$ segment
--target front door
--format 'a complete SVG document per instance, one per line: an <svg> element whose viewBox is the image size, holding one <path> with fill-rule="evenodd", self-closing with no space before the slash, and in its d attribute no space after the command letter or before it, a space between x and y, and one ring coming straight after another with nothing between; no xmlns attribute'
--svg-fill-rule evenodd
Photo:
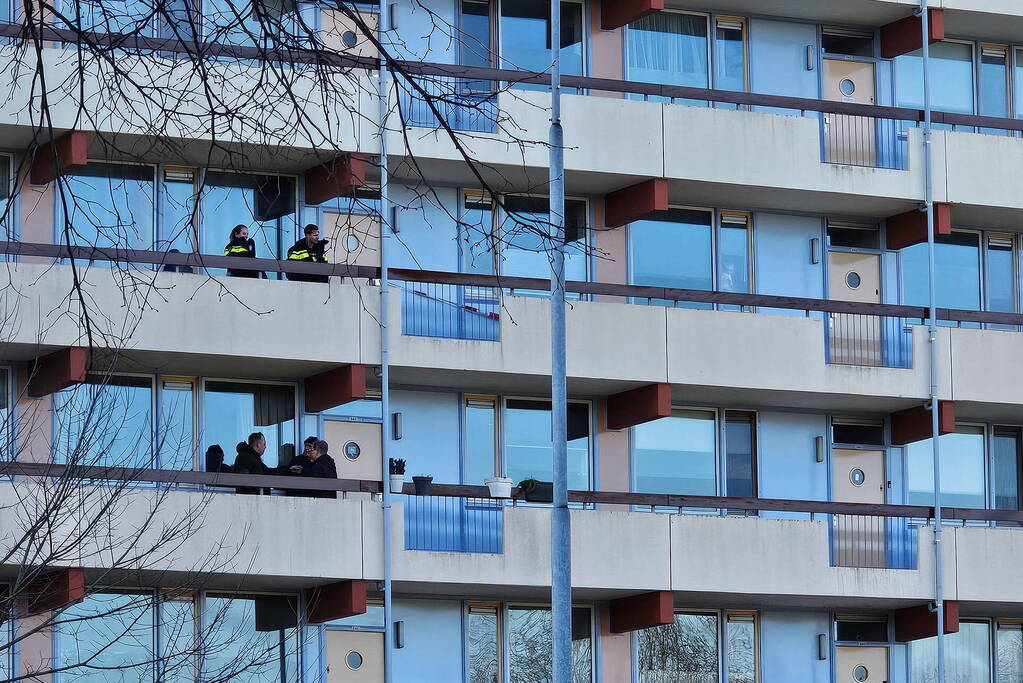
<svg viewBox="0 0 1023 683"><path fill-rule="evenodd" d="M873 117L839 114L826 114L825 119L825 142L826 160L831 163L839 163L866 166L876 166L876 121ZM874 105L875 101L875 72L873 63L833 59L824 59L824 98L832 101Z"/></svg>
<svg viewBox="0 0 1023 683"><path fill-rule="evenodd" d="M339 478L345 479L382 480L382 456L381 452L382 428L380 423L352 421L326 418L324 422L324 439L329 443L329 452L336 464Z"/></svg>
<svg viewBox="0 0 1023 683"><path fill-rule="evenodd" d="M883 366L882 317L860 314L832 313L829 317L829 359L830 363L873 366ZM846 252L828 252L829 299L867 303L881 303L880 282L881 278L880 255Z"/></svg>
<svg viewBox="0 0 1023 683"><path fill-rule="evenodd" d="M888 651L887 647L865 646L837 646L835 655L836 683L888 683Z"/></svg>
<svg viewBox="0 0 1023 683"><path fill-rule="evenodd" d="M836 449L832 452L832 483L833 501L840 502L884 504L886 496L884 450ZM877 516L835 514L833 518L833 552L835 564L840 566L886 568L886 518Z"/></svg>
<svg viewBox="0 0 1023 683"><path fill-rule="evenodd" d="M327 655L327 683L381 683L384 679L383 644L384 634L380 632L327 630L325 636Z"/></svg>

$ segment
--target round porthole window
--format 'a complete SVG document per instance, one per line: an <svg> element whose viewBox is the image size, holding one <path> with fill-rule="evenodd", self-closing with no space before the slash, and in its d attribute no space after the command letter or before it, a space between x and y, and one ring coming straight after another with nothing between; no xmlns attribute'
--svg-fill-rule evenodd
<svg viewBox="0 0 1023 683"><path fill-rule="evenodd" d="M357 42L357 37L354 31L349 30L342 33L342 42L346 47L351 48L355 47Z"/></svg>
<svg viewBox="0 0 1023 683"><path fill-rule="evenodd" d="M859 287L861 283L861 277L855 272L848 272L846 279L847 284L850 288L855 289Z"/></svg>
<svg viewBox="0 0 1023 683"><path fill-rule="evenodd" d="M859 665L854 668L853 672L853 676L854 680L861 683L867 681L869 677L869 672L867 668L863 665Z"/></svg>
<svg viewBox="0 0 1023 683"><path fill-rule="evenodd" d="M856 88L854 82L849 79L844 79L840 82L839 86L841 93L845 96L850 96L854 93Z"/></svg>
<svg viewBox="0 0 1023 683"><path fill-rule="evenodd" d="M361 243L358 237L354 235L350 234L345 237L345 247L348 252L353 252L359 249L361 245Z"/></svg>
<svg viewBox="0 0 1023 683"><path fill-rule="evenodd" d="M344 446L343 452L346 458L353 461L359 458L361 454L361 448L355 441L349 441Z"/></svg>
<svg viewBox="0 0 1023 683"><path fill-rule="evenodd" d="M865 479L865 474L863 470L858 468L854 468L850 473L849 477L851 482L854 486L860 486L864 483Z"/></svg>
<svg viewBox="0 0 1023 683"><path fill-rule="evenodd" d="M356 671L360 669L363 664L363 656L357 651L353 650L348 652L345 658L346 666L351 670ZM861 681L866 679L857 679Z"/></svg>

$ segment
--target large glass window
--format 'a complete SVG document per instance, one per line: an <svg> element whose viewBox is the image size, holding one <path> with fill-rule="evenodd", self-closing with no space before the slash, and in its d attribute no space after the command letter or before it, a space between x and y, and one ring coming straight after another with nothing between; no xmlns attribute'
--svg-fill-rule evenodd
<svg viewBox="0 0 1023 683"><path fill-rule="evenodd" d="M1016 312L1016 268L1014 252L1014 241L1012 235L998 234L988 234L986 239L985 266L985 286L986 310L998 312L1012 313Z"/></svg>
<svg viewBox="0 0 1023 683"><path fill-rule="evenodd" d="M195 419L194 380L187 378L165 378L160 381L160 415L157 451L161 467L169 469L189 470L193 468L195 447Z"/></svg>
<svg viewBox="0 0 1023 683"><path fill-rule="evenodd" d="M286 596L233 596L210 594L205 601L204 621L201 636L204 651L203 664L204 680L242 680L263 683L298 683L298 659L297 598Z"/></svg>
<svg viewBox="0 0 1023 683"><path fill-rule="evenodd" d="M483 485L485 478L495 476L497 449L496 444L497 424L496 397L467 395L465 399L465 463L462 483L469 485Z"/></svg>
<svg viewBox="0 0 1023 683"><path fill-rule="evenodd" d="M940 436L941 488L941 503L942 507L986 508L984 427L976 426L957 426L955 433ZM910 443L907 447L907 505L932 505L934 500L933 484L934 478L931 439Z"/></svg>
<svg viewBox="0 0 1023 683"><path fill-rule="evenodd" d="M961 621L959 633L948 634L944 638L946 680L958 683L989 683L991 674L990 635L990 624L985 621ZM937 654L936 641L934 637L912 642L910 647L911 669L911 683L928 683L937 679L936 666Z"/></svg>
<svg viewBox="0 0 1023 683"><path fill-rule="evenodd" d="M553 461L551 403L546 400L518 399L507 399L505 403L504 420L504 451L506 475L516 482L530 478L542 481L553 481ZM585 490L590 488L590 445L589 403L568 402L568 485L570 489Z"/></svg>
<svg viewBox="0 0 1023 683"><path fill-rule="evenodd" d="M505 211L501 227L502 250L500 272L505 275L523 277L549 278L551 273L550 251L554 242L548 237L552 231L550 224L549 201L548 197L535 197L516 195L504 196ZM565 280L585 281L587 277L585 237L565 244ZM586 202L568 199L565 203L565 216L566 232L585 230L586 222Z"/></svg>
<svg viewBox="0 0 1023 683"><path fill-rule="evenodd" d="M492 66L492 44L489 0L462 0L461 4L460 51L460 60L462 65L470 66L487 67Z"/></svg>
<svg viewBox="0 0 1023 683"><path fill-rule="evenodd" d="M500 33L502 66L506 68L543 72L550 70L553 57L551 48L550 19L551 10L549 0L520 0L501 3ZM560 57L562 73L566 75L583 75L583 20L582 3L563 1L561 15ZM533 88L543 88L546 86L527 86Z"/></svg>
<svg viewBox="0 0 1023 683"><path fill-rule="evenodd" d="M991 456L994 508L1005 510L1020 510L1020 486L1021 430L1017 427L994 427L991 443L992 452Z"/></svg>
<svg viewBox="0 0 1023 683"><path fill-rule="evenodd" d="M735 497L753 497L757 495L756 478L755 414L746 412L727 411L725 419L726 482L725 495Z"/></svg>
<svg viewBox="0 0 1023 683"><path fill-rule="evenodd" d="M940 42L929 46L931 89L931 106L936 110L968 114L974 114L974 84L973 45L968 43ZM895 58L895 70L897 106L923 109L923 74L921 49Z"/></svg>
<svg viewBox="0 0 1023 683"><path fill-rule="evenodd" d="M467 675L468 683L499 683L500 675L500 605L495 603L469 603L466 627L467 631L466 645L467 651Z"/></svg>
<svg viewBox="0 0 1023 683"><path fill-rule="evenodd" d="M701 495L716 496L716 421L714 411L700 410L674 409L671 416L639 425L633 428L633 456L634 488L635 492Z"/></svg>
<svg viewBox="0 0 1023 683"><path fill-rule="evenodd" d="M91 163L64 177L63 190L57 193L59 223L56 227L56 243L63 244L65 229L69 234L70 242L76 245L108 248L151 249L154 242L154 170L151 166Z"/></svg>
<svg viewBox="0 0 1023 683"><path fill-rule="evenodd" d="M981 49L981 61L979 74L980 86L979 94L980 98L978 115L1003 118L1009 116L1008 73L1008 50L1006 46L984 45ZM1005 135L1009 132L1002 129L981 129L984 133Z"/></svg>
<svg viewBox="0 0 1023 683"><path fill-rule="evenodd" d="M719 679L718 616L714 613L676 613L673 624L637 631L638 683L716 683Z"/></svg>
<svg viewBox="0 0 1023 683"><path fill-rule="evenodd" d="M204 449L218 443L224 450L226 462L232 463L236 444L245 441L250 433L262 432L266 439L266 450L261 459L267 467L275 467L282 461L288 461L295 452L295 389L293 385L267 384L206 380L204 390Z"/></svg>
<svg viewBox="0 0 1023 683"><path fill-rule="evenodd" d="M709 87L708 48L708 16L702 15L663 11L650 14L630 24L626 33L628 74L629 80L704 88ZM732 59L727 60L720 75L725 79L724 89L743 89L727 87L737 81L736 49L732 40L725 42L721 49Z"/></svg>
<svg viewBox="0 0 1023 683"><path fill-rule="evenodd" d="M195 213L197 190L198 170L193 168L179 167L163 167L163 183L161 193L161 221L159 238L157 244L159 250L176 250L183 253L197 252L196 245Z"/></svg>
<svg viewBox="0 0 1023 683"><path fill-rule="evenodd" d="M728 613L726 621L727 655L728 683L757 683L757 658L756 613L751 612L741 613Z"/></svg>
<svg viewBox="0 0 1023 683"><path fill-rule="evenodd" d="M61 676L73 681L104 683L113 675L120 681L154 681L154 642L155 614L153 594L96 593L88 596L81 602L64 609L57 620L58 645L57 667L69 670Z"/></svg>
<svg viewBox="0 0 1023 683"><path fill-rule="evenodd" d="M135 468L160 467L161 462L154 448L153 427L153 386L151 377L112 376L108 377L90 376L86 382L58 392L53 397L55 423L54 462L80 465Z"/></svg>
<svg viewBox="0 0 1023 683"><path fill-rule="evenodd" d="M714 81L713 85L715 89L741 92L747 90L746 63L745 23L742 19L720 18L716 18L716 29L714 47ZM718 108L735 108L737 105L717 104Z"/></svg>
<svg viewBox="0 0 1023 683"><path fill-rule="evenodd" d="M1017 620L998 620L996 635L996 660L995 683L1017 683L1023 680L1023 624Z"/></svg>
<svg viewBox="0 0 1023 683"><path fill-rule="evenodd" d="M972 310L981 310L980 263L980 233L956 231L949 235L937 236L935 247L935 268L937 273L936 288L937 306L945 308ZM927 244L923 243L903 249L901 255L903 282L903 304L925 307L928 303Z"/></svg>
<svg viewBox="0 0 1023 683"><path fill-rule="evenodd" d="M547 683L551 680L552 644L552 624L550 608L544 607L524 607L514 606L508 608L508 659L510 683ZM573 608L572 622L573 683L589 683L592 679L592 661L593 655L591 625L592 617L589 608Z"/></svg>

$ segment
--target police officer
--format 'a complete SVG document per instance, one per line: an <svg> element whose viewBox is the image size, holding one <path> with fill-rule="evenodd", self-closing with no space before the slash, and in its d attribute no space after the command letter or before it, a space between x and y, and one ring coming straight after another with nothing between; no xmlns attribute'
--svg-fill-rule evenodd
<svg viewBox="0 0 1023 683"><path fill-rule="evenodd" d="M225 246L224 255L228 256L248 258L256 258L254 240L250 239L247 226L240 224L234 227L230 234L229 243ZM229 276L253 278L266 277L261 271L247 270L242 270L230 268L226 271Z"/></svg>
<svg viewBox="0 0 1023 683"><path fill-rule="evenodd" d="M288 260L322 263L328 263L325 254L325 248L329 240L320 240L318 227L314 224L307 224L304 229L304 238L298 240L287 252ZM328 283L328 276L324 275L300 274L292 274L288 273L288 280Z"/></svg>

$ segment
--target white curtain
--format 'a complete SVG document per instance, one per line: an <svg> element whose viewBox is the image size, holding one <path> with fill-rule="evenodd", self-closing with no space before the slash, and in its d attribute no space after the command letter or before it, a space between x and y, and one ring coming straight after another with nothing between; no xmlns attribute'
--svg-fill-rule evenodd
<svg viewBox="0 0 1023 683"><path fill-rule="evenodd" d="M657 82L696 87L708 87L707 17L667 12L659 12L647 16L631 24L628 31L628 62L630 79L651 82Z"/></svg>

